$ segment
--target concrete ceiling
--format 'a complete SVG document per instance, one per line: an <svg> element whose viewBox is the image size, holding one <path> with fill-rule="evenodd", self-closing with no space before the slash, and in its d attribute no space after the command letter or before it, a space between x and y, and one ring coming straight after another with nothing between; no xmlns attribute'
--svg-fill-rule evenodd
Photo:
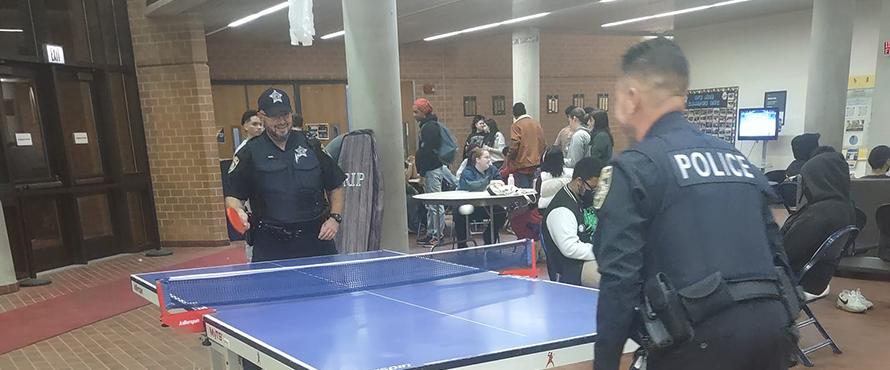
<svg viewBox="0 0 890 370"><path fill-rule="evenodd" d="M769 14L786 12L811 8L813 0L751 0L747 2L673 17L668 17L609 28L599 27L605 23L720 2L724 0L620 0L601 4L598 0L397 0L399 38L401 43L417 42L426 37L541 12L552 12L549 16L511 26L520 27L536 26L546 32L638 35L688 28ZM235 28L225 29L226 25L232 21L280 3L284 0L163 0L167 5L167 12L161 7L156 14L165 15L172 13L168 9L196 14L204 21L206 32L219 31L207 38L256 40L260 37L267 42L285 42L289 41L287 11L283 10ZM342 39L318 40L320 36L343 29L342 22L342 4L340 0L314 0L314 11L317 42L342 42ZM468 38L511 31L511 27L506 26L447 39Z"/></svg>

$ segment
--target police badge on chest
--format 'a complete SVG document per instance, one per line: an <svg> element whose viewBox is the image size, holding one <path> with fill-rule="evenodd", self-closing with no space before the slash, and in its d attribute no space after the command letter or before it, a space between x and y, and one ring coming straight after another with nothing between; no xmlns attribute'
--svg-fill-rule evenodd
<svg viewBox="0 0 890 370"><path fill-rule="evenodd" d="M294 153L295 163L299 165L299 160L304 157L308 157L307 150L307 148L300 146L294 149L295 155Z"/></svg>

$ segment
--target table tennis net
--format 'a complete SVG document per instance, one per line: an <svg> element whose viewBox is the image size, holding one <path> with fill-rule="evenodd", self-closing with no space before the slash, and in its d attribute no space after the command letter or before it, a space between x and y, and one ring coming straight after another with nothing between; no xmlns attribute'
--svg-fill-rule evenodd
<svg viewBox="0 0 890 370"><path fill-rule="evenodd" d="M424 282L484 272L532 268L532 241L520 240L495 245L436 252L317 264L313 265L277 267L251 270L178 276L160 280L163 303L167 309L188 309L275 301L344 293Z"/></svg>

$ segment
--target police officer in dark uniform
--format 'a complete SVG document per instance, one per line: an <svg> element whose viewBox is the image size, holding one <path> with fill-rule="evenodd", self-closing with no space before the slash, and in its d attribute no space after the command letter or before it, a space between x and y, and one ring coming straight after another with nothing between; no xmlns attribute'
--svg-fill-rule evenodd
<svg viewBox="0 0 890 370"><path fill-rule="evenodd" d="M614 114L636 143L603 170L594 201L600 221L593 243L601 277L597 315L598 333L594 360L595 370L618 370L623 344L631 337L648 349L648 370L677 369L767 370L787 369L789 354L796 340L791 325L798 312L799 298L791 286L780 236L767 206L771 192L766 178L731 145L698 131L683 116L688 85L688 62L677 44L660 37L631 47L622 60L623 76L617 81Z"/></svg>
<svg viewBox="0 0 890 370"><path fill-rule="evenodd" d="M252 139L236 155L228 172L230 186L226 196L226 206L237 210L242 219L249 228L249 236L254 242L253 262L334 254L338 253L333 240L339 228L344 197L342 185L346 177L342 170L321 148L317 140L308 138L303 132L291 130L292 112L288 95L282 90L271 88L263 92L258 99L258 116L263 121L265 133ZM244 209L244 203L248 199L253 213L249 218Z"/></svg>

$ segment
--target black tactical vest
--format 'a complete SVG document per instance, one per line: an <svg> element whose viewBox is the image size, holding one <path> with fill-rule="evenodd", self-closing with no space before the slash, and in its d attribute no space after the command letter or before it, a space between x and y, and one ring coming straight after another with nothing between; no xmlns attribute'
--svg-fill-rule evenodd
<svg viewBox="0 0 890 370"><path fill-rule="evenodd" d="M731 145L697 130L679 113L671 113L660 119L643 140L631 149L651 159L657 166L657 173L636 175L646 179L642 184L657 184L644 189L648 200L643 211L648 221L646 227L645 273L648 280L657 272L664 272L678 289L690 285L718 271L729 281L763 278L775 279L775 271L766 232L763 208L765 200L770 191L765 176ZM625 172L634 173L633 168L626 168ZM620 158L614 166L622 167Z"/></svg>
<svg viewBox="0 0 890 370"><path fill-rule="evenodd" d="M254 212L261 220L274 224L291 224L317 219L328 209L323 186L321 165L316 149L312 147L305 135L298 133L291 133L284 150L282 150L269 141L268 145L250 145L251 156L255 179L251 204ZM256 203L254 199L261 199Z"/></svg>

